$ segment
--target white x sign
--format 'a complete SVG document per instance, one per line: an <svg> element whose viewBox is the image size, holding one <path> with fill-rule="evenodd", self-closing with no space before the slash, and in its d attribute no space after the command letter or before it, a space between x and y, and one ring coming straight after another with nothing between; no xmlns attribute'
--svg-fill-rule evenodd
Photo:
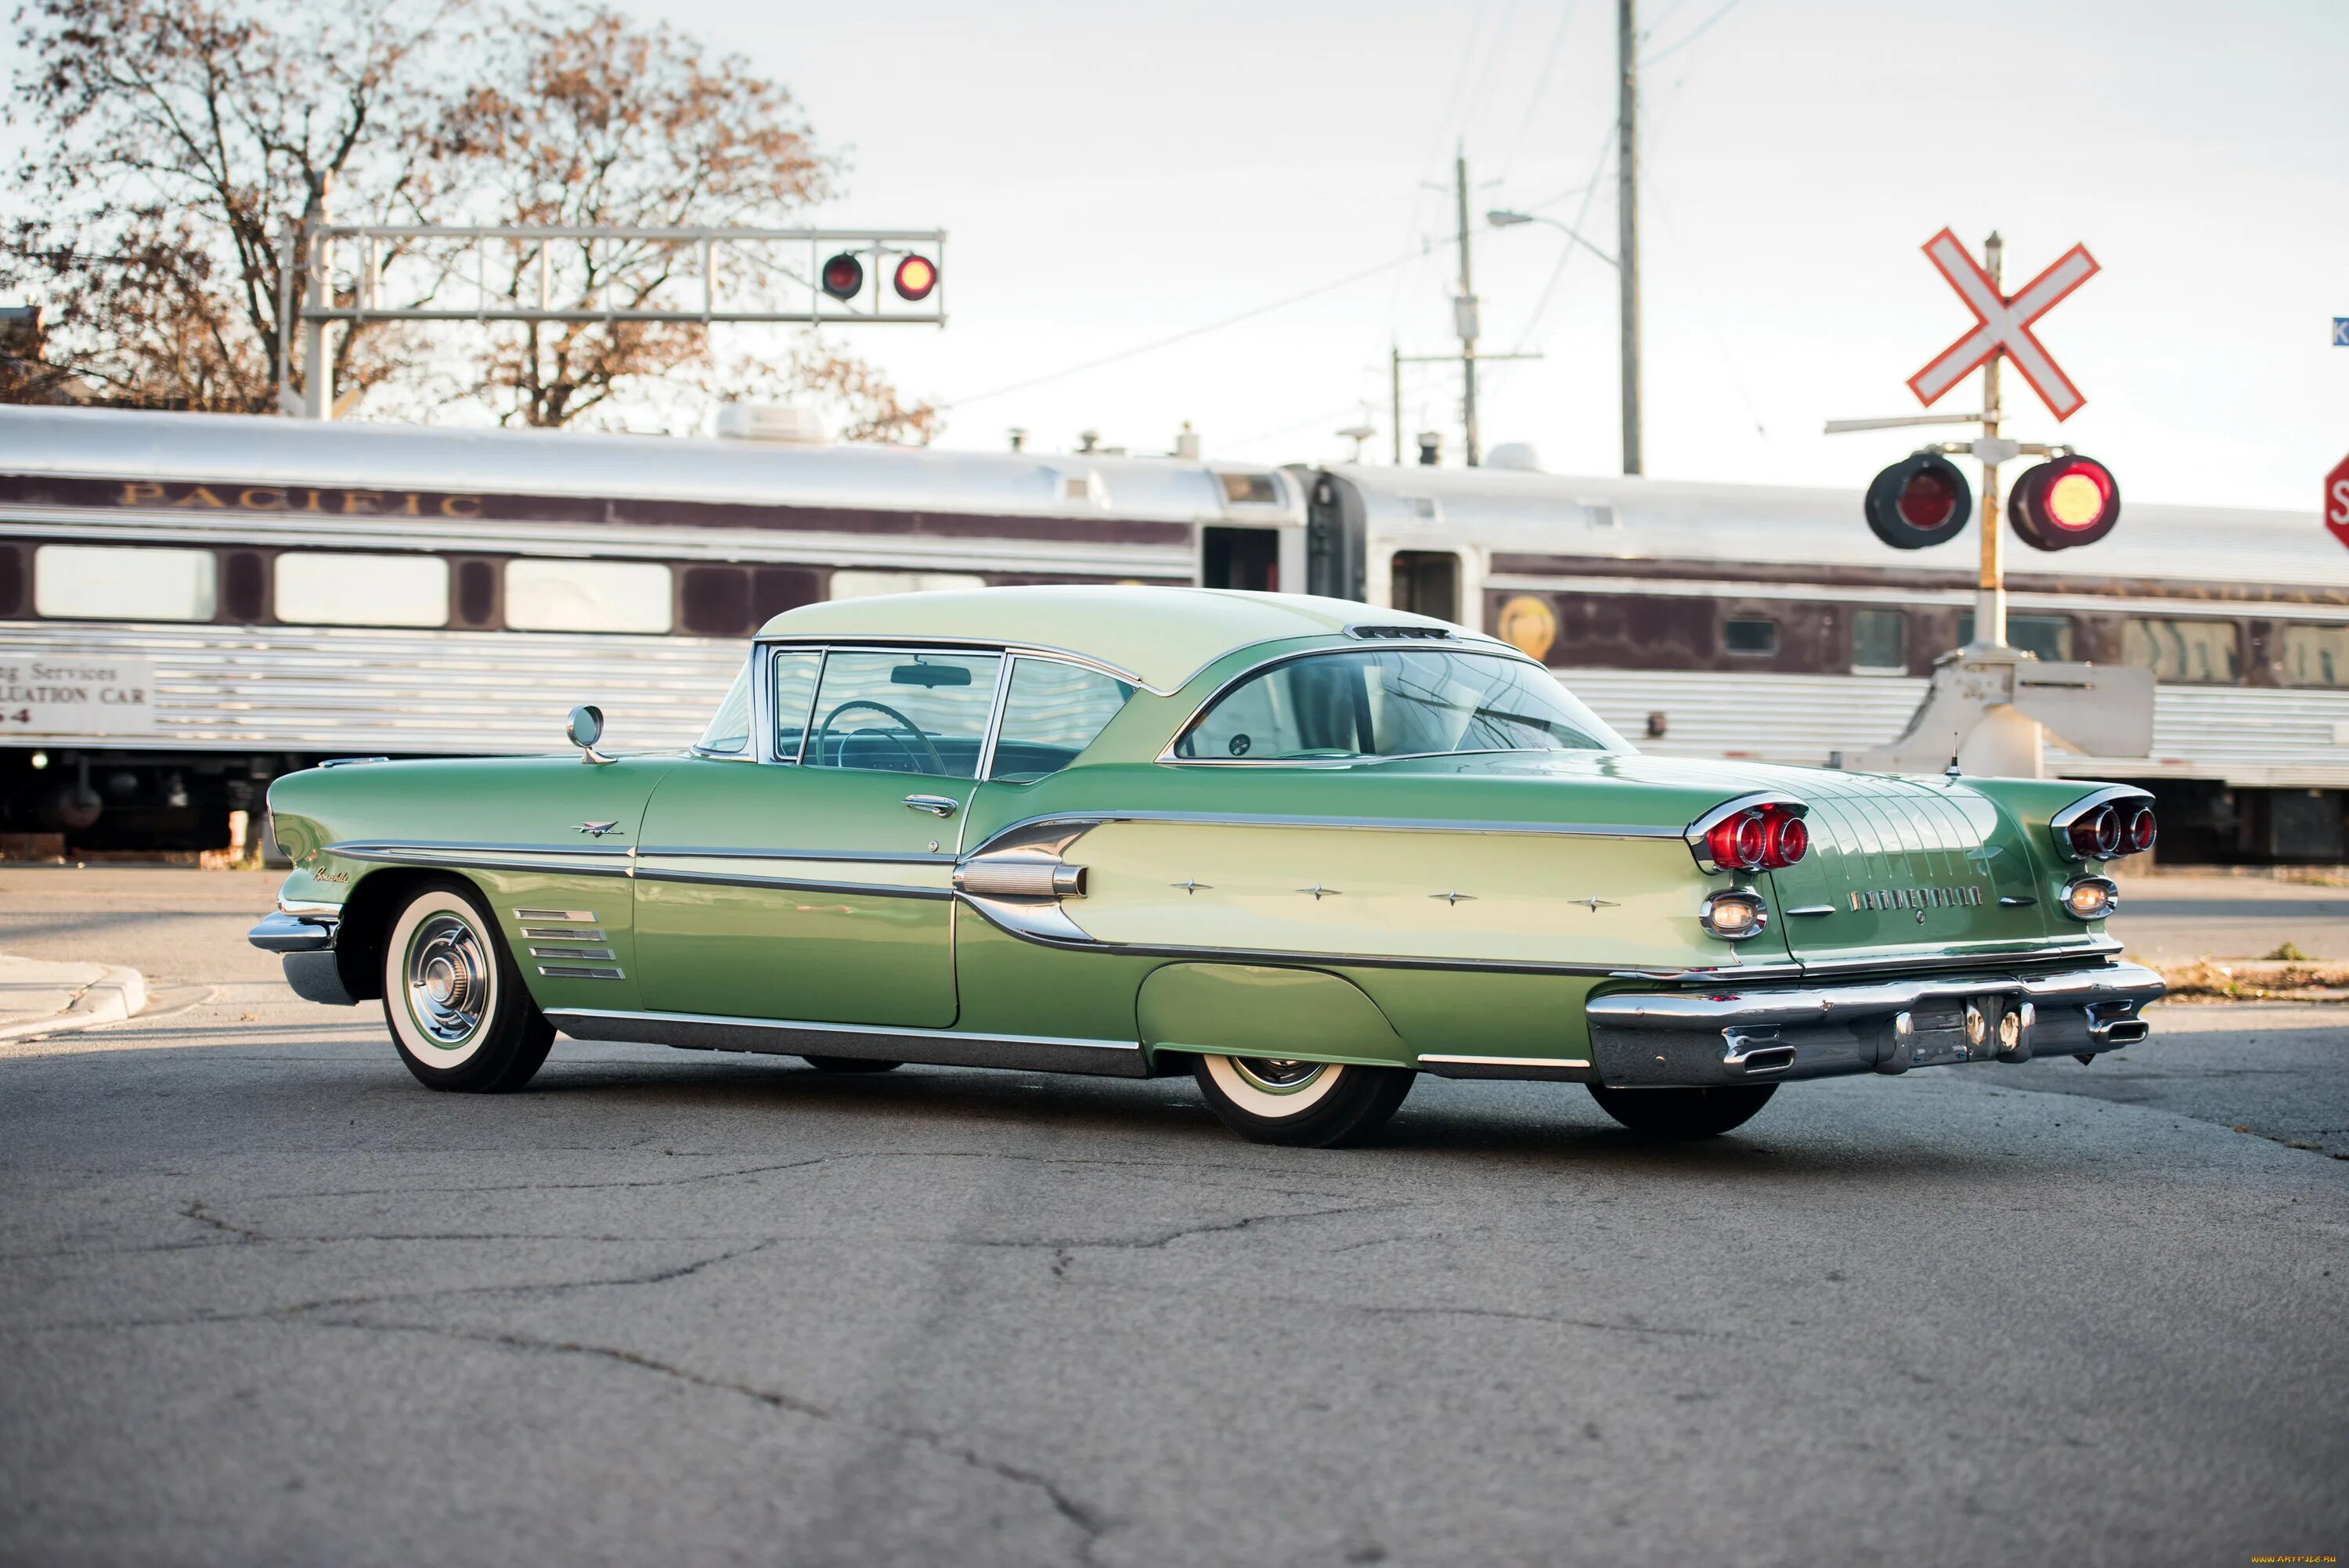
<svg viewBox="0 0 2349 1568"><path fill-rule="evenodd" d="M2060 422L2085 406L2085 398L2029 330L2030 325L2101 269L2083 245L2076 245L2013 296L2001 296L1994 283L1947 227L1922 248L1978 319L1976 325L1907 383L1925 405L1930 406L1974 369L2000 352L2009 356Z"/></svg>

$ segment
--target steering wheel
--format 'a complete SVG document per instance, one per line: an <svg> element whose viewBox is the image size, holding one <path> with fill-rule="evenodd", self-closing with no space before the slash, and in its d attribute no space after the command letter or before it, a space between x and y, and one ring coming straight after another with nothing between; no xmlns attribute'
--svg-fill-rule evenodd
<svg viewBox="0 0 2349 1568"><path fill-rule="evenodd" d="M884 703L869 699L850 699L838 704L822 721L815 734L813 751L818 759L824 756L824 746L835 720L853 708L869 708L885 716L920 745L923 752L918 754L904 738L890 730L878 731L901 748L920 772L944 777L948 771L939 752L926 735L902 714Z"/></svg>

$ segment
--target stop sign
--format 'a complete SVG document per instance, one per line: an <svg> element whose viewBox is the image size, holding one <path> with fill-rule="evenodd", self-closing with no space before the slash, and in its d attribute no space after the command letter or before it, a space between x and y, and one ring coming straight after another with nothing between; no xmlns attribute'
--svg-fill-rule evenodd
<svg viewBox="0 0 2349 1568"><path fill-rule="evenodd" d="M2326 477L2324 483L2324 500L2322 510L2325 523L2336 540L2349 548L2349 457L2344 457Z"/></svg>

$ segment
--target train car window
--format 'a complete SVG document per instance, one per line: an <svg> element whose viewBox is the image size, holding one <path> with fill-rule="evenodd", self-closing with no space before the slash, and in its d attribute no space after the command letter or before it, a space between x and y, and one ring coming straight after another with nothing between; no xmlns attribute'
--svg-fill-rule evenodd
<svg viewBox="0 0 2349 1568"><path fill-rule="evenodd" d="M2008 644L2049 661L2068 661L2073 657L2074 628L2069 616L2011 614L2008 618ZM1961 646L1973 641L1973 615L1971 611L1961 612L1957 618L1957 643Z"/></svg>
<svg viewBox="0 0 2349 1568"><path fill-rule="evenodd" d="M1459 557L1449 552L1397 552L1392 560L1390 601L1393 608L1456 623L1461 619Z"/></svg>
<svg viewBox="0 0 2349 1568"><path fill-rule="evenodd" d="M286 624L432 627L445 625L449 616L450 565L444 558L422 554L297 552L278 555L274 568L276 619Z"/></svg>
<svg viewBox="0 0 2349 1568"><path fill-rule="evenodd" d="M2241 677L2240 634L2236 624L2225 620L2130 619L2123 628L2124 662L2152 670L2158 680L2194 684L2239 684Z"/></svg>
<svg viewBox="0 0 2349 1568"><path fill-rule="evenodd" d="M201 622L213 620L217 607L217 560L211 551L198 550L52 544L40 546L35 551L34 595L36 613L41 616L135 621Z"/></svg>
<svg viewBox="0 0 2349 1568"><path fill-rule="evenodd" d="M665 634L673 626L671 568L654 562L518 558L507 563L505 574L505 624L512 630L602 633Z"/></svg>
<svg viewBox="0 0 2349 1568"><path fill-rule="evenodd" d="M1730 618L1723 624L1723 645L1730 654L1760 656L1775 655L1778 645L1778 626L1774 620L1764 618Z"/></svg>
<svg viewBox="0 0 2349 1568"><path fill-rule="evenodd" d="M1862 608L1853 611L1853 648L1852 667L1855 674L1878 675L1905 675L1909 672L1906 645L1906 612L1899 609Z"/></svg>
<svg viewBox="0 0 2349 1568"><path fill-rule="evenodd" d="M916 592L975 590L986 586L983 577L969 573L874 570L836 570L831 575L831 597L835 600Z"/></svg>
<svg viewBox="0 0 2349 1568"><path fill-rule="evenodd" d="M1016 660L988 778L997 781L1026 783L1042 779L1071 763L1126 703L1135 688L1102 673L1052 661L1026 658Z"/></svg>
<svg viewBox="0 0 2349 1568"><path fill-rule="evenodd" d="M1278 483L1271 474L1259 472L1224 472L1217 475L1226 500L1230 503L1272 505L1278 504L1281 498Z"/></svg>
<svg viewBox="0 0 2349 1568"><path fill-rule="evenodd" d="M2280 676L2286 685L2338 688L2349 687L2349 626L2286 625L2279 641Z"/></svg>

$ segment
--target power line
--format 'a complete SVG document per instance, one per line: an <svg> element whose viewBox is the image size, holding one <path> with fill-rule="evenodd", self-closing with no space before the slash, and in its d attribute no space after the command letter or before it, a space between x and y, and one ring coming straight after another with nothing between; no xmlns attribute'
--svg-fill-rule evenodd
<svg viewBox="0 0 2349 1568"><path fill-rule="evenodd" d="M1416 251L1361 271L1237 314L1018 382L936 405L943 410L958 408L1030 388L1193 339L1332 292L1420 259Z"/></svg>
<svg viewBox="0 0 2349 1568"><path fill-rule="evenodd" d="M1640 67L1643 70L1678 52L1696 41L1740 4L1742 0L1727 0L1724 4L1682 38L1640 60Z"/></svg>
<svg viewBox="0 0 2349 1568"><path fill-rule="evenodd" d="M1569 25L1578 10L1579 0L1568 0L1560 15L1559 23L1536 83L1534 92L1519 129L1516 140L1504 162L1501 181L1506 185L1538 110L1545 101L1555 67Z"/></svg>

